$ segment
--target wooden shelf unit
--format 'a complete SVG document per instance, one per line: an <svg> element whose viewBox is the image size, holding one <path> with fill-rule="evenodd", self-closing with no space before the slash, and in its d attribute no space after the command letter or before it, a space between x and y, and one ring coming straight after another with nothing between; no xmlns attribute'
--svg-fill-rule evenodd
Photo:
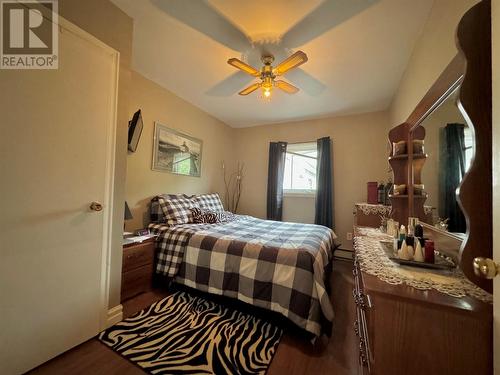
<svg viewBox="0 0 500 375"><path fill-rule="evenodd" d="M397 195L389 195L389 198L394 199L408 199L409 197L409 195L407 194L401 194ZM413 199L427 199L427 194L425 195L415 195L414 193Z"/></svg>
<svg viewBox="0 0 500 375"><path fill-rule="evenodd" d="M425 216L424 209L424 205L427 195L414 195L413 184L421 184L421 171L427 158L427 154L423 153L413 154L413 140L423 140L425 137L425 128L420 126L410 132L412 125L406 122L394 128L389 132L390 152L388 159L390 165L393 172L393 183L397 185L406 184L407 194L399 195L392 195L389 197L393 208L392 214L392 218L402 224L406 224L411 213L415 216L424 220ZM392 154L393 149L392 144L401 141L406 141L407 150L407 154L395 155Z"/></svg>
<svg viewBox="0 0 500 375"><path fill-rule="evenodd" d="M390 161L395 160L402 160L404 161L408 159L409 158L409 154L401 154L399 155L389 156L388 160ZM413 154L413 155L412 159L415 161L422 159L427 159L428 155L426 154Z"/></svg>

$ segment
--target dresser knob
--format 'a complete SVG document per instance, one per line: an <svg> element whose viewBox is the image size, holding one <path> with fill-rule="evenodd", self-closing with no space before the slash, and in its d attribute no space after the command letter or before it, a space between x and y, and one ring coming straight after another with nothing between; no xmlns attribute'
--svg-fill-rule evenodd
<svg viewBox="0 0 500 375"><path fill-rule="evenodd" d="M500 265L495 262L489 258L478 257L473 259L473 267L475 275L479 277L488 279L492 279L500 273Z"/></svg>

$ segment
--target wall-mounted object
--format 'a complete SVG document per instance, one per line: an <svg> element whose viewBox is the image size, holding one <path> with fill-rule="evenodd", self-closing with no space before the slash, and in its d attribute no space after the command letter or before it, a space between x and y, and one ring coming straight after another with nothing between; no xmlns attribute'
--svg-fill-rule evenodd
<svg viewBox="0 0 500 375"><path fill-rule="evenodd" d="M187 135L165 126L155 121L155 126L153 148L153 156L152 169L156 171L160 171L196 177L201 177L201 171L202 141L196 138Z"/></svg>
<svg viewBox="0 0 500 375"><path fill-rule="evenodd" d="M131 121L129 121L128 136L128 150L132 152L136 151L139 140L142 133L143 126L143 122L140 108L139 110L135 112Z"/></svg>

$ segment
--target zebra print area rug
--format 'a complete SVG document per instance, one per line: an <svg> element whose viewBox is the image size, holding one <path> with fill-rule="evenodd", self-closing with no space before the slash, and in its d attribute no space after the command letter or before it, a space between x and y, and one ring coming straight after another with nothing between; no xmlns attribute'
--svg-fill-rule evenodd
<svg viewBox="0 0 500 375"><path fill-rule="evenodd" d="M225 307L200 297L194 297L181 290L169 296L101 333L99 339L112 349L152 374L265 374L274 355L282 335L281 328L257 318Z"/></svg>

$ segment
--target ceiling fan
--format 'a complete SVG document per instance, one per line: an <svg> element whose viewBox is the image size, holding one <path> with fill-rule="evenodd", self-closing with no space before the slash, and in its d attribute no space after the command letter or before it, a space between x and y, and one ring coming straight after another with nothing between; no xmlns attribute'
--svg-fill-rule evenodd
<svg viewBox="0 0 500 375"><path fill-rule="evenodd" d="M270 55L263 55L261 59L264 65L260 70L255 68L236 58L232 58L227 61L229 64L252 76L260 78L260 82L256 82L239 92L239 94L244 96L249 94L262 87L262 93L265 98L270 98L272 90L275 86L289 94L296 94L300 89L285 81L281 80L276 80L276 77L283 75L288 71L299 66L308 61L307 55L301 51L297 51L275 67L271 66L274 61L274 56Z"/></svg>

